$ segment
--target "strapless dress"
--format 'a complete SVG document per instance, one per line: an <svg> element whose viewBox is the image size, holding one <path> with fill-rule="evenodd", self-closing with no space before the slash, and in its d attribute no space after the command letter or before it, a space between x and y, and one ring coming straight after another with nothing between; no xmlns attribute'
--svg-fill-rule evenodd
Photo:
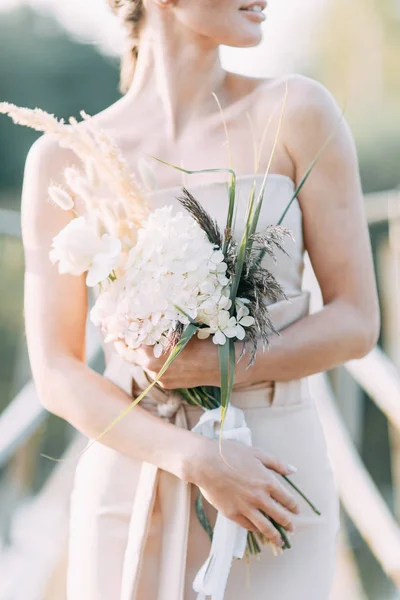
<svg viewBox="0 0 400 600"><path fill-rule="evenodd" d="M198 521L194 505L198 490L191 484L186 484L169 473L119 453L98 442L80 457L76 470L70 509L67 584L67 600L196 600L196 594L192 588L194 577L209 554L210 540ZM280 477L280 481L296 498L301 511L292 518L296 529L291 539L291 548L275 555L267 544L257 559L233 561L224 600L329 600L334 576L337 543L340 526L338 490L314 396L310 394L308 377L294 380L261 384L244 388L234 387L232 404L242 409L251 432L254 445L295 466L299 470L290 477L323 514L316 515L307 503ZM292 231L295 239L284 242L289 257L280 252L276 264L267 256L265 263L282 285L289 301L277 301L268 307L277 330L283 329L309 313L309 292L302 289L304 254L301 208L296 198L282 223ZM277 222L295 189L295 183L287 176L272 174L268 178L258 229ZM191 186L189 180L187 187L217 221L224 225L228 204L227 183L222 181ZM132 394L132 370L109 345L105 345L106 368L104 375L128 393ZM235 234L240 237L249 191L255 179L257 192L264 178L260 175L238 176L237 185L238 202ZM171 204L178 210L179 187L151 191L150 200L153 208ZM175 424L193 428L201 414L201 409L186 405L177 412ZM147 398L141 404L149 410L158 411L155 398ZM215 510L208 504L206 510L211 521L215 520Z"/></svg>

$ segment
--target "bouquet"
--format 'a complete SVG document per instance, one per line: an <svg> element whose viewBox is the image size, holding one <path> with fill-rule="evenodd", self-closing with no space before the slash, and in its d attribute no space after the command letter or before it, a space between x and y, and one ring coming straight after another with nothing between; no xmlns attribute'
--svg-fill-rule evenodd
<svg viewBox="0 0 400 600"><path fill-rule="evenodd" d="M292 234L280 224L331 136L314 159L278 222L261 231L257 229L267 179L283 117L287 88L274 146L260 192L256 198L254 181L248 200L243 234L240 241L235 241L236 174L232 168L190 171L174 165L168 165L185 173L229 172L229 206L223 231L185 186L178 199L182 210L174 213L172 205L151 211L142 187L136 182L119 150L111 139L82 111L83 123L71 118L68 124L39 109L32 110L0 102L0 113L8 114L15 122L52 135L64 147L72 149L82 162L82 170L71 166L65 169L65 184L50 184L48 191L50 200L62 209L75 212L75 218L54 237L49 256L60 272L79 276L85 273L87 287L98 286L100 292L89 317L105 333L105 341L113 343L126 361L132 362L134 351L142 345L152 346L155 357L167 354L165 362L157 376L114 422L93 441L98 441L153 388L195 334L202 340L210 336L218 348L220 371L220 387L201 387L177 390L185 401L203 408L204 412L194 431L210 437L229 437L251 446L251 433L245 421L243 412L230 404L235 374L235 342L243 342L241 357L248 352L248 366L253 365L260 342L266 348L271 334L277 333L269 315L267 303L287 297L278 281L263 265L265 254L276 260L277 252L284 252L284 240ZM258 554L266 540L263 535L247 531L218 513L214 532L207 520L200 493L195 507L200 521L213 540L210 555L195 579L194 590L203 592L206 578L218 578L224 590L233 557ZM284 541L283 550L291 547L284 528L265 515L279 531ZM316 513L321 514L288 477L282 476L305 499ZM84 215L76 211L77 197L85 204ZM103 185L108 189L108 200L102 200Z"/></svg>

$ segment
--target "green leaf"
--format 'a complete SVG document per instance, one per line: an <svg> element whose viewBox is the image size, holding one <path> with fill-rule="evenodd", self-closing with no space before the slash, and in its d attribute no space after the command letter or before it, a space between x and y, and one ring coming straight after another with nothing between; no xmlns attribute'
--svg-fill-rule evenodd
<svg viewBox="0 0 400 600"><path fill-rule="evenodd" d="M174 308L177 310L187 318L191 324L195 325L198 329L199 328L199 324L193 319L192 319L188 313L187 313L181 308L177 305L174 304Z"/></svg>
<svg viewBox="0 0 400 600"><path fill-rule="evenodd" d="M205 512L203 503L203 499L201 491L199 490L195 503L195 508L197 516L201 525L206 532L209 535L211 542L213 538L213 530L211 526L210 522Z"/></svg>
<svg viewBox="0 0 400 600"><path fill-rule="evenodd" d="M228 340L229 350L229 377L228 398L230 402L232 394L235 376L236 366L236 361L235 344L232 338Z"/></svg>
<svg viewBox="0 0 400 600"><path fill-rule="evenodd" d="M235 350L234 341L228 338L224 345L219 345L218 350L220 370L221 386L221 418L219 442L221 451L222 439L222 432L227 410L230 403L234 381L236 364L235 357Z"/></svg>
<svg viewBox="0 0 400 600"><path fill-rule="evenodd" d="M224 344L218 346L218 352L220 372L221 392L221 413L220 436L219 440L220 446L220 450L221 452L222 435L222 431L223 425L225 418L226 411L229 400L228 394L229 386L229 350L228 339Z"/></svg>
<svg viewBox="0 0 400 600"><path fill-rule="evenodd" d="M222 250L224 255L227 247L227 243L230 233L233 228L233 221L235 213L236 191L236 174L232 174L229 186L229 204L226 224L224 236L224 240Z"/></svg>
<svg viewBox="0 0 400 600"><path fill-rule="evenodd" d="M230 311L232 315L235 308L235 301L247 254L249 246L249 240L251 224L254 207L255 191L255 181L253 181L247 206L244 231L240 244L238 249L234 275L232 281L230 294L230 298L232 302L232 306Z"/></svg>
<svg viewBox="0 0 400 600"><path fill-rule="evenodd" d="M316 514L321 515L321 513L312 503L298 487L287 477L287 476L283 475L282 476L303 498L309 505Z"/></svg>

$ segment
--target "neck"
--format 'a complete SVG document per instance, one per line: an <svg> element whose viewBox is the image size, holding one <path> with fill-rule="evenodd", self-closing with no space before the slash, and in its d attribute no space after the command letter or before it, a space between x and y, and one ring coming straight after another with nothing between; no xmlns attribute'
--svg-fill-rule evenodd
<svg viewBox="0 0 400 600"><path fill-rule="evenodd" d="M132 85L125 97L128 102L140 94L143 99L149 98L150 105L154 105L154 97L157 102L157 109L165 113L168 137L175 140L193 117L213 113L217 107L212 91L218 95L224 84L226 73L221 66L218 47L188 31L177 31L177 26L171 28L171 23L158 23L157 40L154 35L155 28L146 26L143 31L140 42L140 49Z"/></svg>

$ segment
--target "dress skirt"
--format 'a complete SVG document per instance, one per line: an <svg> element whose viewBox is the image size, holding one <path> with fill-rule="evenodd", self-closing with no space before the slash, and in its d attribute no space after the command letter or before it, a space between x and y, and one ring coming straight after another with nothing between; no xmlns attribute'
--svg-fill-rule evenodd
<svg viewBox="0 0 400 600"><path fill-rule="evenodd" d="M196 600L196 594L192 589L192 581L209 554L210 540L198 521L194 506L198 491L196 486L182 482L169 473L121 454L98 442L79 458L71 500L67 584L67 600ZM292 516L296 530L290 537L292 547L275 555L270 545L265 545L260 555L248 562L244 559L233 561L224 600L329 600L333 582L338 534L340 526L338 491L314 397L310 393L307 378L233 391L232 404L242 409L251 432L254 445L297 467L298 471L289 477L322 513L318 516L300 495L278 474L279 481L296 497L301 513ZM136 514L133 530L133 567L135 583L131 592L121 597L123 572L126 577L126 550L128 542L132 545L132 525L131 518L134 502ZM117 357L107 368L105 375L123 388L125 383ZM202 412L200 408L184 405L184 416L190 429L196 424ZM215 519L215 510L204 501L206 511L212 523ZM151 400L147 400L147 409L153 409Z"/></svg>

